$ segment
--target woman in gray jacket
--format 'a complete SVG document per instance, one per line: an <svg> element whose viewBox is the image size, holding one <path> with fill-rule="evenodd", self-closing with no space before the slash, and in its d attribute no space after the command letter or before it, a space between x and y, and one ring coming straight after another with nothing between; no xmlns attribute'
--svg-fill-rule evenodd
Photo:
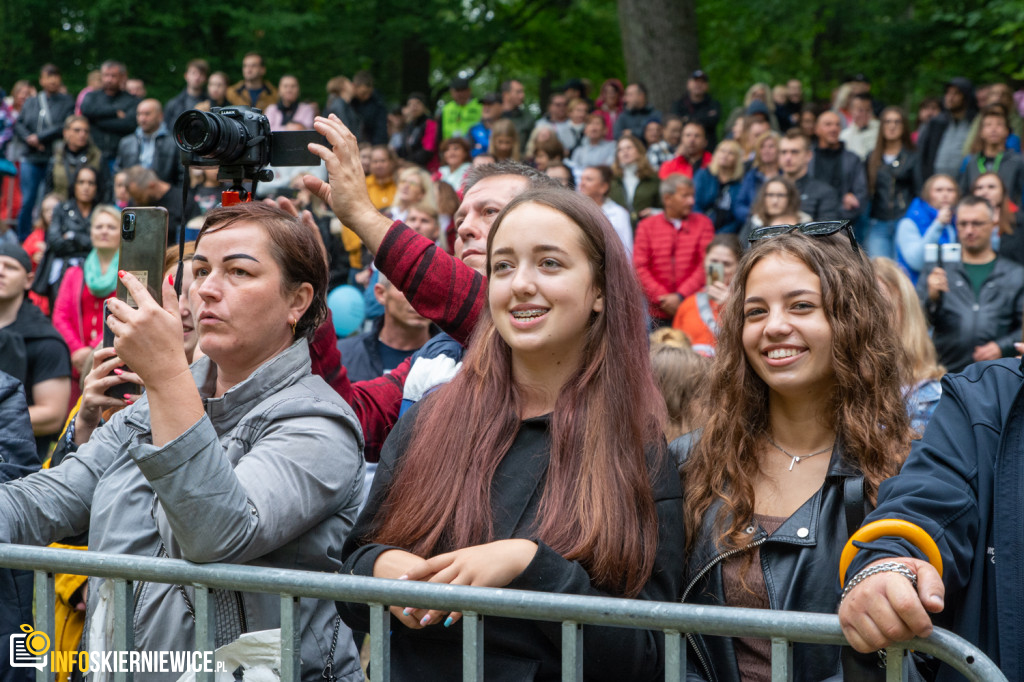
<svg viewBox="0 0 1024 682"><path fill-rule="evenodd" d="M314 232L277 208L254 203L210 211L197 241L189 299L205 357L187 366L177 300L170 281L163 283L165 307L158 305L139 281L123 271L118 277L139 304L138 309L111 300L108 324L116 336L115 351L146 382L146 395L114 416L60 466L0 487L0 541L43 545L89 528L89 548L94 551L336 572L340 565L327 551L342 544L353 523L363 487L362 436L354 413L321 378L311 375L308 341L326 314L327 268L322 246ZM134 647L140 651L194 650L194 591L188 587L140 582L134 590ZM352 682L363 678L354 646L330 603L302 599L301 616L303 680L319 679L332 650L332 640L340 626L332 663L336 679ZM246 632L279 627L279 596L219 591L215 592L218 648ZM103 652L114 615L110 588L100 579L90 579L84 649Z"/></svg>

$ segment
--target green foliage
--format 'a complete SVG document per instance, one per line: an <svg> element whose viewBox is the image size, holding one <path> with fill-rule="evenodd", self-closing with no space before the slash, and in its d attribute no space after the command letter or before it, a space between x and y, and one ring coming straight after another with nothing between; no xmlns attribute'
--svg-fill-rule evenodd
<svg viewBox="0 0 1024 682"><path fill-rule="evenodd" d="M941 94L942 82L955 75L965 75L977 83L1024 78L1024 66L1018 58L1024 48L1024 4L1019 0L991 0L981 5L971 0L859 0L855 2L784 0L700 0L697 5L702 64L711 77L715 93L727 108L739 104L748 86L757 81L777 84L793 77L800 78L816 99L827 99L845 76L862 72L872 80L872 92L882 100L911 106L924 96Z"/></svg>
<svg viewBox="0 0 1024 682"><path fill-rule="evenodd" d="M251 49L263 53L272 81L287 72L299 76L306 98L324 99L323 86L330 77L369 68L375 73L379 88L389 101L396 102L411 88L444 92L449 79L460 72L479 71L473 86L480 95L513 75L524 80L533 93L543 76L558 81L578 75L600 80L605 74L624 72L614 0L335 0L182 0L165 4L134 0L0 0L0 24L8 28L0 52L0 84L8 88L18 78L36 79L40 65L51 61L61 66L68 89L74 92L84 86L87 73L107 58L125 61L132 74L144 79L150 94L165 101L182 89L185 62L194 57L206 57L214 70L225 70L233 81L240 78L241 57ZM415 64L429 81L408 83L410 47L423 46L429 64Z"/></svg>

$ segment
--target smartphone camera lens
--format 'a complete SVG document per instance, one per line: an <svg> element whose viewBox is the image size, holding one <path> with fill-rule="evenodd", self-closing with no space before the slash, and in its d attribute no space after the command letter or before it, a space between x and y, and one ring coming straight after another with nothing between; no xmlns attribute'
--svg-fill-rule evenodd
<svg viewBox="0 0 1024 682"><path fill-rule="evenodd" d="M127 241L132 241L135 236L135 230L136 216L131 213L124 213L122 216L122 240Z"/></svg>

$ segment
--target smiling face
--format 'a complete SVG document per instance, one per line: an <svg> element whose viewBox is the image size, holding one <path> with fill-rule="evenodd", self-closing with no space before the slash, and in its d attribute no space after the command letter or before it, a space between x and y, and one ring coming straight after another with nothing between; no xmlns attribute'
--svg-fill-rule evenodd
<svg viewBox="0 0 1024 682"><path fill-rule="evenodd" d="M792 399L825 398L830 392L834 381L832 331L824 311L821 279L802 261L788 254L775 253L766 256L752 267L745 282L744 293L742 341L747 361L758 376L764 381L772 395Z"/></svg>
<svg viewBox="0 0 1024 682"><path fill-rule="evenodd" d="M494 220L503 207L525 189L528 183L525 177L513 175L488 176L474 184L466 193L453 219L458 233L457 252L463 262L479 272L483 273L486 265L487 239Z"/></svg>
<svg viewBox="0 0 1024 682"><path fill-rule="evenodd" d="M271 252L270 242L264 229L254 222L241 222L202 235L192 262L192 270L195 280L190 289L190 305L199 330L201 348L219 367L232 375L246 376L262 363L287 348L293 340L290 324L301 319L311 300L312 288L307 282L291 293L283 291L281 270Z"/></svg>
<svg viewBox="0 0 1024 682"><path fill-rule="evenodd" d="M543 204L528 203L517 207L506 215L491 244L488 296L491 315L498 332L512 350L513 369L519 361L535 367L550 363L552 367L572 367L579 363L585 335L593 314L603 309L604 301L595 287L593 269L583 245L583 231L569 217Z"/></svg>
<svg viewBox="0 0 1024 682"><path fill-rule="evenodd" d="M457 168L469 160L466 155L465 150L462 146L456 143L452 143L447 146L443 153L443 159L446 165L453 169Z"/></svg>

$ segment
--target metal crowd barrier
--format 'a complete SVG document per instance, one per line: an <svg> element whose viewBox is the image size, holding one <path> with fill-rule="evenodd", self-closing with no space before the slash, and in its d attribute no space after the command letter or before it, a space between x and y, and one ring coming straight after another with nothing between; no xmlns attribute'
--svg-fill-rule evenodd
<svg viewBox="0 0 1024 682"><path fill-rule="evenodd" d="M54 638L54 572L102 577L114 580L115 629L112 651L132 651L132 582L141 581L195 586L196 651L214 651L214 625L210 588L281 594L281 680L296 681L300 678L298 611L299 597L367 603L371 609L371 649L370 668L373 682L389 682L389 603L463 612L463 681L483 680L484 615L562 622L562 681L583 682L583 624L656 629L665 633L665 682L685 680L686 662L685 633L766 638L771 640L772 681L793 680L792 643L847 644L835 615L706 606L408 582L345 575L226 564L194 564L187 561L13 545L0 545L0 566L35 571L36 629ZM973 681L998 682L1007 680L994 663L977 648L952 633L936 628L931 636L906 643L908 648L937 657ZM907 649L895 647L887 651L887 682L906 680L902 661ZM38 670L36 682L53 680L50 670ZM213 682L214 672L199 672L196 682ZM132 679L130 673L115 673L115 682Z"/></svg>

